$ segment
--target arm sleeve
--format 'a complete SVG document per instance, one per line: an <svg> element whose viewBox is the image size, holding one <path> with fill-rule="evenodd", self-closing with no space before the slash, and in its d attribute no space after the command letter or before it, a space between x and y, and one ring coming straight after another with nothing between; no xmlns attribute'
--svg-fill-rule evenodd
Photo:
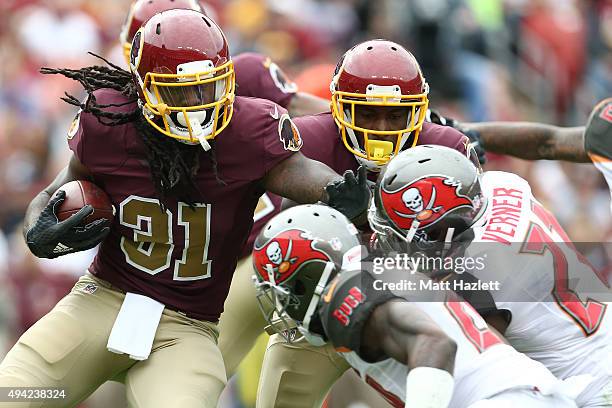
<svg viewBox="0 0 612 408"><path fill-rule="evenodd" d="M446 146L454 149L469 157L467 153L470 142L469 138L458 130L449 126L443 126L428 122L424 122L418 141L418 145L428 144Z"/></svg>
<svg viewBox="0 0 612 408"><path fill-rule="evenodd" d="M270 170L282 161L288 158L300 150L303 144L299 130L292 120L283 108L275 106L272 109L278 108L280 117L276 119L271 115L267 121L262 137L264 153L261 157L265 158L263 165L263 171L262 178Z"/></svg>
<svg viewBox="0 0 612 408"><path fill-rule="evenodd" d="M242 53L234 58L234 68L236 75L236 81L237 85L236 94L242 96L255 97L272 101L287 109L292 98L297 91L297 86L284 73L277 65L268 58L260 54L254 53Z"/></svg>
<svg viewBox="0 0 612 408"><path fill-rule="evenodd" d="M365 271L357 270L353 271L343 271L327 285L322 298L319 314L325 335L338 351L354 351L360 354L362 331L369 317L376 307L391 300L401 298L386 290L376 290L374 286L374 278Z"/></svg>
<svg viewBox="0 0 612 408"><path fill-rule="evenodd" d="M89 114L84 114L80 109L75 116L71 124L67 134L67 140L69 148L71 149L78 160L87 167L89 167L86 160L85 138L84 134L86 133L84 123L88 118Z"/></svg>
<svg viewBox="0 0 612 408"><path fill-rule="evenodd" d="M89 113L79 110L76 115L67 133L67 139L68 145L78 160L94 174L111 173L123 165L127 157L125 142L125 133L129 131L131 124L124 125L112 126L104 125L98 121L96 117ZM98 99L98 103L115 103L115 100L108 99L107 94L97 94L102 96Z"/></svg>

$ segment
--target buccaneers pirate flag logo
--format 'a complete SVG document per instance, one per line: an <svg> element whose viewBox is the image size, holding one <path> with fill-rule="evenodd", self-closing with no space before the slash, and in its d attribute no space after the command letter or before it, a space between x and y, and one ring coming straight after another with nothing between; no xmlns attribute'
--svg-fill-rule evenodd
<svg viewBox="0 0 612 408"><path fill-rule="evenodd" d="M316 241L312 240L309 233L296 229L284 230L269 240L262 246L254 245L253 258L253 262L257 272L264 280L268 280L267 264L271 266L274 273L275 284L279 284L288 279L301 267L313 261L321 261L326 262L331 261L331 257L322 250L315 248Z"/></svg>
<svg viewBox="0 0 612 408"><path fill-rule="evenodd" d="M468 197L459 194L458 190L460 183L443 176L426 176L398 189L392 190L380 189L382 203L388 215L395 225L402 229L409 229L415 219L419 221L419 229L433 224L447 214L459 208L468 207L474 208L474 204Z"/></svg>

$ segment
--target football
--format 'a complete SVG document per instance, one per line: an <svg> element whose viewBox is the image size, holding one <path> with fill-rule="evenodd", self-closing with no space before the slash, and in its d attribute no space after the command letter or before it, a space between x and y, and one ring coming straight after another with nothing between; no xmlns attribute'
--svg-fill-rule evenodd
<svg viewBox="0 0 612 408"><path fill-rule="evenodd" d="M94 212L84 219L82 224L86 224L102 218L110 220L114 219L114 209L107 194L100 188L91 182L83 180L77 180L66 183L57 190L64 190L66 194L64 201L62 201L56 211L57 218L62 221L79 211L84 206L88 204L94 208Z"/></svg>

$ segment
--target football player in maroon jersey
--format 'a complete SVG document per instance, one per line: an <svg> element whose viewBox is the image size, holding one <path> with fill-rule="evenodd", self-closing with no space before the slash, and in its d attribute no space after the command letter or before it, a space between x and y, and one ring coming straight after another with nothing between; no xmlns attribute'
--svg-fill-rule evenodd
<svg viewBox="0 0 612 408"><path fill-rule="evenodd" d="M274 194L264 193L258 201L254 215L254 224L248 240L242 251L233 279L239 283L232 285L226 309L220 320L219 327L220 334L219 344L224 360L228 378L232 376L240 363L263 330L265 324L259 313L254 313L254 290L251 282L252 268L251 254L252 242L263 225L280 209L281 197ZM329 101L299 91L296 86L271 59L256 53L242 53L232 57L236 80L236 95L255 97L270 100L285 108L292 117L329 111ZM128 67L133 39L141 26L157 13L173 9L189 9L205 13L205 2L190 0L137 0L132 3L119 37ZM244 319L249 315L253 315L253 319Z"/></svg>
<svg viewBox="0 0 612 408"><path fill-rule="evenodd" d="M303 153L328 165L336 171L355 169L361 164L368 168L370 178L374 179L378 173L398 152L420 144L438 144L453 148L478 162L468 138L452 127L424 122L428 104L428 86L414 56L399 44L384 40L365 41L348 50L339 62L332 83L332 112L294 118L304 140ZM346 363L330 346L314 347L302 339L289 344L279 335L273 335L268 345L260 380L257 407L292 407L296 406L313 407L320 406L329 388L346 369ZM248 322L259 321L260 328L265 324L261 316L256 316L257 308L254 294L235 300L233 291L239 287L235 281L226 308L230 313L238 302L251 305ZM231 359L236 358L233 349Z"/></svg>
<svg viewBox="0 0 612 408"><path fill-rule="evenodd" d="M0 386L60 387L67 390L62 406L75 406L106 380L120 376L125 378L128 402L133 407L214 407L227 379L217 344L218 331L216 325L240 251L253 224L252 215L260 195L266 190L304 202L326 201L352 218L365 214L369 195L363 171L357 176L348 171L343 179L326 166L298 153L303 143L299 131L280 106L262 99L234 97L235 75L224 34L214 22L195 10L174 9L155 15L135 34L130 54L130 74L116 66L63 70L45 69L43 73L60 73L80 81L89 94L83 103L68 95L66 101L81 108L67 136L73 155L69 165L29 204L23 233L32 252L39 257L52 257L89 248L104 239L90 270L64 299L20 338L0 365ZM53 193L65 182L88 178L104 189L118 211L112 225L105 221L80 225L93 209L89 205L63 222L58 222L55 209L65 196Z"/></svg>
<svg viewBox="0 0 612 408"><path fill-rule="evenodd" d="M248 96L271 100L288 110L291 116L299 116L327 111L329 107L329 101L298 90L296 84L289 79L276 63L261 54L253 53L241 53L232 57L236 78L236 96ZM132 40L139 28L155 14L172 9L191 9L205 13L206 4L202 1L194 0L136 0L130 5L130 10L124 23L119 38L128 67Z"/></svg>

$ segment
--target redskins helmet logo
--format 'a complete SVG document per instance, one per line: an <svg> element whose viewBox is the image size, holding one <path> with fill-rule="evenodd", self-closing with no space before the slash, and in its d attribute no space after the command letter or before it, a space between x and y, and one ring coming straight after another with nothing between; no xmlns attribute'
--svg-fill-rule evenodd
<svg viewBox="0 0 612 408"><path fill-rule="evenodd" d="M290 118L288 114L284 114L280 117L278 130L279 132L279 136L285 150L293 151L295 152L299 151L303 144L299 130Z"/></svg>
<svg viewBox="0 0 612 408"><path fill-rule="evenodd" d="M425 176L397 190L381 189L381 201L389 217L397 227L406 230L411 227L413 220L419 220L419 229L432 225L449 213L459 208L468 207L474 208L474 203L466 196L459 194L458 190L461 184L446 176Z"/></svg>
<svg viewBox="0 0 612 408"><path fill-rule="evenodd" d="M144 42L144 37L142 32L142 28L137 31L137 32L134 36L132 43L130 54L130 67L132 72L136 73L142 56L142 50Z"/></svg>
<svg viewBox="0 0 612 408"><path fill-rule="evenodd" d="M331 261L331 257L323 251L315 248L316 241L313 241L309 233L302 230L294 229L285 230L269 240L262 246L254 245L253 258L253 262L257 272L263 280L268 280L268 275L267 266L270 265L274 273L275 284L280 284L288 279L301 267L314 261L321 261L326 262Z"/></svg>

